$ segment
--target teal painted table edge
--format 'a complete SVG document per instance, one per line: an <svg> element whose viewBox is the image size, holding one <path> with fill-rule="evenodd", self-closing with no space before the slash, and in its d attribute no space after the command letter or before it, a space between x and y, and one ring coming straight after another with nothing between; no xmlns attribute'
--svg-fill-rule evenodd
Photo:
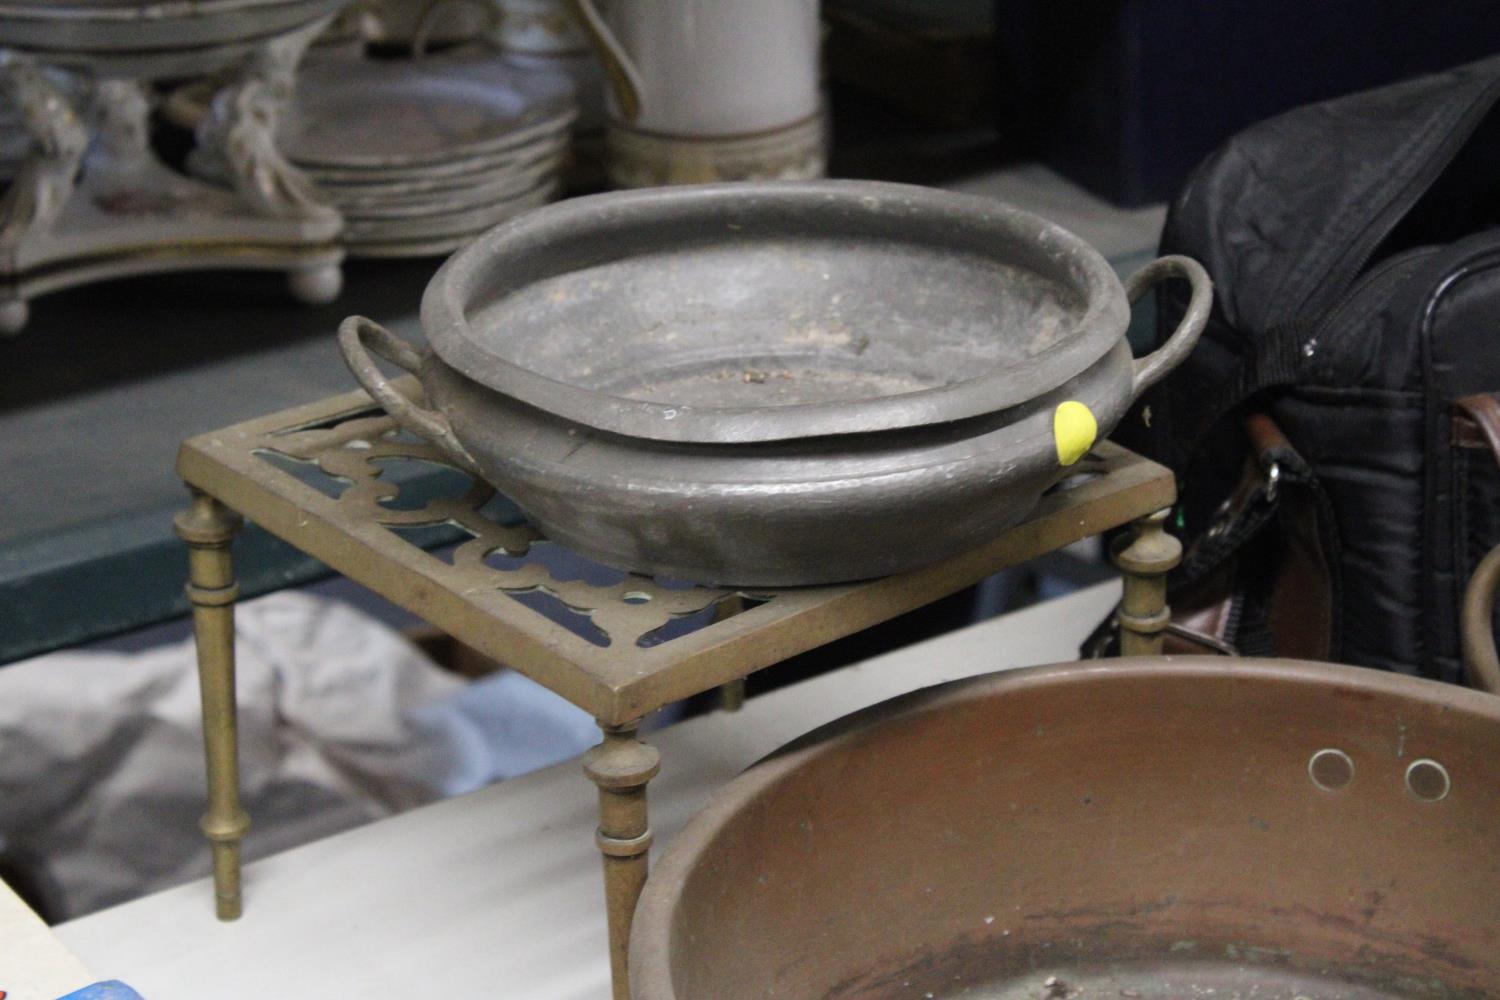
<svg viewBox="0 0 1500 1000"><path fill-rule="evenodd" d="M184 589L187 559L181 541L174 532L172 518L188 501L185 490L182 501L168 508L139 512L22 540L0 548L0 665L187 616L190 608ZM235 544L236 566L245 598L317 581L332 575L330 568L250 524ZM404 494L415 499L437 494L442 474L398 477ZM461 538L456 528L452 532L433 531L423 543L434 549Z"/></svg>

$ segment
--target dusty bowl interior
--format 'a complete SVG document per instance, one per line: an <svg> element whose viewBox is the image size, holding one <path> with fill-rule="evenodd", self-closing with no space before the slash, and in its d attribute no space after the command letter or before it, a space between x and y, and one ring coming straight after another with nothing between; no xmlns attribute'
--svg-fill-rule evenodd
<svg viewBox="0 0 1500 1000"><path fill-rule="evenodd" d="M475 311L474 322L492 335L488 342L509 361L558 381L627 398L672 404L784 406L797 403L857 400L950 385L994 367L1017 365L1049 349L1067 331L1080 302L1062 282L1005 264L954 255L930 246L865 239L861 243L769 232L746 244L718 247L678 245L543 279Z"/></svg>
<svg viewBox="0 0 1500 1000"><path fill-rule="evenodd" d="M1086 369L1118 340L1127 317L1117 283L1100 256L1059 228L987 199L870 182L826 182L809 184L716 186L612 194L550 207L488 235L444 267L424 303L424 328L442 360L482 384L600 429L659 436L632 420L642 412L677 411L658 424L671 439L700 439L676 432L700 413L796 408L813 421L803 433L859 431L958 419L1021 403ZM917 395L926 400L909 408L886 407L884 422L817 421L850 405ZM758 422L727 440L788 437ZM976 392L939 394L968 385Z"/></svg>
<svg viewBox="0 0 1500 1000"><path fill-rule="evenodd" d="M1274 661L1144 660L1015 672L937 689L866 712L753 769L726 789L669 847L646 888L631 941L636 1000L980 998L1198 998L1254 1000L1494 997L1500 982L1500 700L1460 689L1357 669Z"/></svg>

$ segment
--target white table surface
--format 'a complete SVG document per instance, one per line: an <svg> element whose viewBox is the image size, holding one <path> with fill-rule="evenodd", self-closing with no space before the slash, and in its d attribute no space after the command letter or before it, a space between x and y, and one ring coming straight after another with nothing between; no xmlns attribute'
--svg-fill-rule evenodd
<svg viewBox="0 0 1500 1000"><path fill-rule="evenodd" d="M6 1000L51 1000L96 981L84 964L57 939L38 916L4 883L0 881L0 990L6 991Z"/></svg>
<svg viewBox="0 0 1500 1000"><path fill-rule="evenodd" d="M260 861L245 870L246 910L241 921L224 925L212 917L212 885L205 879L60 925L55 934L101 978L122 978L150 1000L333 1000L346 997L503 998L510 1000L604 1000L609 992L600 864L594 845L595 791L572 761L458 798L440 802ZM663 754L663 772L649 787L658 851L718 786L776 747L829 720L913 689L993 670L1073 659L1080 643L1118 600L1118 583L1106 583L751 699L739 714L709 714L650 735Z"/></svg>

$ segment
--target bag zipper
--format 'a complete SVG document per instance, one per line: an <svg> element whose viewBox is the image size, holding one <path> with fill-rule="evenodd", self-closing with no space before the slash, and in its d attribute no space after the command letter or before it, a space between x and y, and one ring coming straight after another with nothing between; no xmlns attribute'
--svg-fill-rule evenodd
<svg viewBox="0 0 1500 1000"><path fill-rule="evenodd" d="M1441 252L1445 248L1438 246L1423 246L1409 249L1384 260L1372 268L1359 274L1348 289L1313 325L1302 346L1304 358L1312 358L1317 351L1320 339L1349 311L1368 289L1396 270Z"/></svg>

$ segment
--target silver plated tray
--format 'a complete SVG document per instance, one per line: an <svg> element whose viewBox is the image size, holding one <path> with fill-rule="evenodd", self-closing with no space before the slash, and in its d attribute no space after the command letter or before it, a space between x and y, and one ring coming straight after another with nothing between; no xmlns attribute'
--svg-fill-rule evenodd
<svg viewBox="0 0 1500 1000"><path fill-rule="evenodd" d="M159 0L155 2L14 2L0 2L0 45L48 54L49 60L80 64L102 55L120 59L155 52L204 49L284 34L338 10L350 0Z"/></svg>

